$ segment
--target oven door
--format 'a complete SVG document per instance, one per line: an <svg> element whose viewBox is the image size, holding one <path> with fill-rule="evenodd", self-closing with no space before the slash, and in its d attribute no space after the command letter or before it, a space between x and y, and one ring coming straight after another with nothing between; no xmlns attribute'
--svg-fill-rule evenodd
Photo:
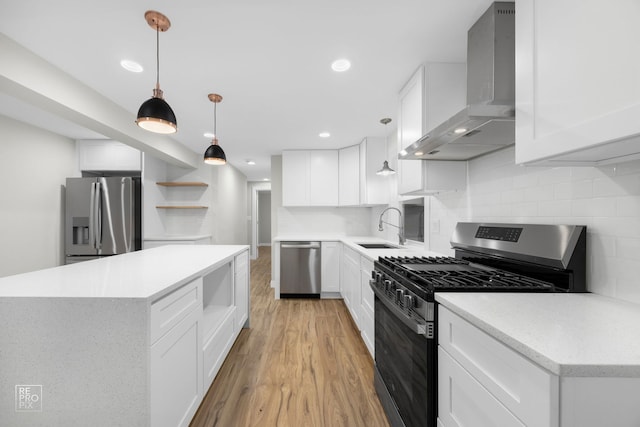
<svg viewBox="0 0 640 427"><path fill-rule="evenodd" d="M403 313L399 313L393 303L376 295L375 300L375 339L376 389L385 409L388 419L393 427L436 427L436 401L437 380L436 363L437 341L433 333L431 338L420 332L420 325L411 325L412 319ZM402 319L398 316L403 314L406 318Z"/></svg>

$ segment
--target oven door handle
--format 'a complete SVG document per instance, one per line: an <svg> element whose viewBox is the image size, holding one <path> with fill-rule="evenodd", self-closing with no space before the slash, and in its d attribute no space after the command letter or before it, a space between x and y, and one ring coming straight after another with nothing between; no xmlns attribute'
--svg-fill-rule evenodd
<svg viewBox="0 0 640 427"><path fill-rule="evenodd" d="M421 322L411 317L395 304L388 300L388 298L385 293L376 287L374 282L370 280L369 284L375 295L385 306L388 309L401 321L415 333L424 336L428 339L434 339L434 322Z"/></svg>

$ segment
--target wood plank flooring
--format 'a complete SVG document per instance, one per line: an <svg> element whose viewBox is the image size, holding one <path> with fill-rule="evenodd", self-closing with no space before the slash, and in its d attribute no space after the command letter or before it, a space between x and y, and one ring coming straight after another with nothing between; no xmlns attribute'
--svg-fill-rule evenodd
<svg viewBox="0 0 640 427"><path fill-rule="evenodd" d="M190 425L192 427L243 427L247 426L292 427L389 427L388 423L373 386L373 362L342 300L316 300L294 299L275 300L270 286L271 256L270 247L260 247L259 258L251 263L251 328L242 331Z"/></svg>

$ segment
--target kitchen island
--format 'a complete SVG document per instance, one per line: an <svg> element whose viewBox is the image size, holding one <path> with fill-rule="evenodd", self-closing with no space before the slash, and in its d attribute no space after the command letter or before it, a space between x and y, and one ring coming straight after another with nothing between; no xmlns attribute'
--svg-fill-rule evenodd
<svg viewBox="0 0 640 427"><path fill-rule="evenodd" d="M172 245L8 277L0 279L0 389L0 412L3 425L28 426L183 426L188 424L241 329L249 326L249 267L247 246Z"/></svg>

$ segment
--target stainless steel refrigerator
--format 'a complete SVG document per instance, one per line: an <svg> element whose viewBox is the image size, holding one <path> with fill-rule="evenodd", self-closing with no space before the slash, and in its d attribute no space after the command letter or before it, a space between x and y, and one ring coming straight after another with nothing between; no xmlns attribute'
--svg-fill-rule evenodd
<svg viewBox="0 0 640 427"><path fill-rule="evenodd" d="M85 178L66 178L65 244L66 264L129 252L141 249L141 187L139 178L131 177L89 177Z"/></svg>

